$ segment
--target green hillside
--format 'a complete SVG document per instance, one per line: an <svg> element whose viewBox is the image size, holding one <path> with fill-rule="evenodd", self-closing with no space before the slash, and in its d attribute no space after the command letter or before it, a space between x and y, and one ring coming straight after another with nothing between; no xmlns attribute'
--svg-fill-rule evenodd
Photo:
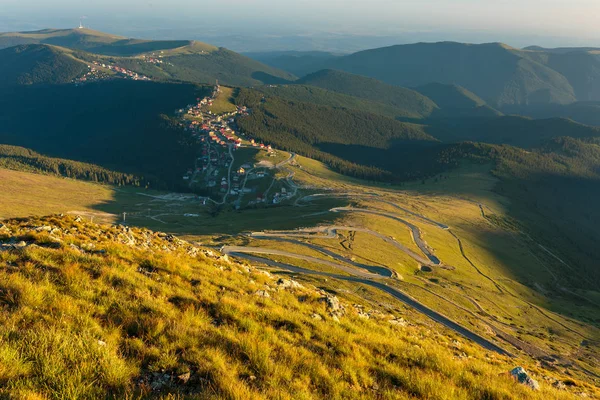
<svg viewBox="0 0 600 400"><path fill-rule="evenodd" d="M92 164L57 158L48 157L28 149L21 147L0 144L0 168L66 177L81 180L111 184L116 185L127 185L144 186L150 182L152 186L161 184L160 180L149 176L144 177L112 171Z"/></svg>
<svg viewBox="0 0 600 400"><path fill-rule="evenodd" d="M194 159L195 150L185 139L180 129L173 129L168 115L198 97L203 96L212 89L186 84L174 84L118 80L111 80L78 86L65 85L16 86L3 90L0 100L0 143L24 147L47 156L86 162L111 170L147 177L161 187L173 187L174 182L180 182L181 172L188 169L190 161Z"/></svg>
<svg viewBox="0 0 600 400"><path fill-rule="evenodd" d="M397 163L389 158L381 158L382 153L392 149L397 152L410 153L417 147L430 147L436 140L426 133L422 126L400 122L383 116L362 111L290 101L274 96L265 97L262 93L254 90L242 89L236 99L237 104L246 106L252 109L251 115L240 118L237 122L242 132L263 142L272 144L278 148L294 152L326 162L336 170L366 178L374 178L380 175L381 171L372 169Z"/></svg>
<svg viewBox="0 0 600 400"><path fill-rule="evenodd" d="M423 43L395 46L363 51L351 55L338 58L328 63L329 67L378 79L391 84L408 87L415 87L434 82L459 85L476 94L493 107L511 104L546 103L550 102L567 103L577 100L575 91L567 78L547 65L527 56L527 52L523 52L498 43L477 45L444 42L442 43Z"/></svg>
<svg viewBox="0 0 600 400"><path fill-rule="evenodd" d="M600 126L600 102L578 102L570 104L562 105L553 104L545 105L519 106L503 108L507 114L514 114L527 116L538 119L559 118L565 118L573 120L583 124L595 126Z"/></svg>
<svg viewBox="0 0 600 400"><path fill-rule="evenodd" d="M276 96L289 101L310 103L318 105L329 106L339 108L345 108L382 115L391 118L402 118L421 119L422 115L397 107L392 104L380 102L352 96L341 93L323 89L316 86L295 84L291 85L272 85L255 88L269 96Z"/></svg>
<svg viewBox="0 0 600 400"><path fill-rule="evenodd" d="M437 83L431 83L414 88L414 90L429 98L435 102L440 108L433 116L440 117L444 116L449 117L488 117L501 115L501 113L487 105L483 100L473 93L462 87L451 84L449 85Z"/></svg>
<svg viewBox="0 0 600 400"><path fill-rule="evenodd" d="M550 139L563 136L567 136L575 138L584 138L600 136L600 128L581 124L567 119L557 118L536 120L518 116L506 116L502 117L482 118L458 118L444 119L437 121L430 121L427 132L441 141L446 142L474 141L495 144L505 144L525 148L538 147Z"/></svg>
<svg viewBox="0 0 600 400"><path fill-rule="evenodd" d="M77 57L87 62L96 61L119 66L145 75L157 80L176 80L197 83L214 83L217 79L224 84L234 86L252 86L267 83L277 83L295 80L293 75L263 64L259 62L226 49L195 41L184 40L158 41L152 40L130 39L85 29L49 30L34 32L6 33L0 34L0 48L11 46L17 43L49 44L71 49L79 50ZM153 58L161 62L149 62L147 58Z"/></svg>
<svg viewBox="0 0 600 400"><path fill-rule="evenodd" d="M245 55L260 62L278 69L288 72L297 76L303 76L315 72L320 69L322 64L339 56L330 52L314 51L272 51L270 52L260 52L242 53Z"/></svg>
<svg viewBox="0 0 600 400"><path fill-rule="evenodd" d="M62 84L71 82L72 80L85 74L88 70L87 64L75 58L66 50L45 45L21 45L1 50L0 51L0 86L18 85L47 84Z"/></svg>
<svg viewBox="0 0 600 400"><path fill-rule="evenodd" d="M431 115L437 107L435 103L428 98L413 90L386 84L380 81L362 76L346 73L341 71L327 70L322 70L306 76L295 82L299 84L315 86L328 90L373 101L394 107L400 110L404 116L421 117L426 117Z"/></svg>

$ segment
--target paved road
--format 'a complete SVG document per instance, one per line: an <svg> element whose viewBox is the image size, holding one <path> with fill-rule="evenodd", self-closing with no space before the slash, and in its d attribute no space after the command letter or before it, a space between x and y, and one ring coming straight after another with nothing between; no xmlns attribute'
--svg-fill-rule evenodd
<svg viewBox="0 0 600 400"><path fill-rule="evenodd" d="M232 246L223 246L220 250L222 254L232 255L249 254L257 254L276 255L298 259L317 264L326 265L343 271L356 276L359 276L365 279L373 279L391 276L391 272L387 270L385 275L375 274L359 268L355 268L318 258L306 255L302 255L281 250L254 247Z"/></svg>
<svg viewBox="0 0 600 400"><path fill-rule="evenodd" d="M429 266L436 266L429 259L421 256L394 239L390 237L369 229L360 227L344 226L333 225L331 226L326 226L313 228L309 228L296 231L284 231L254 232L249 235L254 238L267 238L271 239L280 237L293 238L300 238L309 239L313 238L326 239L333 239L337 238L337 231L352 231L363 232L379 238L397 248L421 264ZM325 235L316 235L322 233Z"/></svg>
<svg viewBox="0 0 600 400"><path fill-rule="evenodd" d="M354 261L321 246L301 241L296 239L281 237L270 237L269 239L274 241L287 242L306 247L330 257L338 261L352 265L357 268L366 270L372 273L386 277L390 277L394 276L394 272L384 266L368 265Z"/></svg>
<svg viewBox="0 0 600 400"><path fill-rule="evenodd" d="M398 300L420 312L435 321L443 325L470 340L489 350L503 355L512 356L509 352L487 339L475 333L437 312L424 305L398 289L393 288L382 282L355 276L350 276L338 275L320 271L314 271L275 261L242 253L231 251L229 255L236 256L275 267L281 268L296 273L325 276L330 278L365 284L380 290L392 296Z"/></svg>
<svg viewBox="0 0 600 400"><path fill-rule="evenodd" d="M376 194L368 193L337 193L326 193L314 194L306 196L298 200L298 202L307 201L315 198L322 197L335 197L339 198L366 197L372 200L384 203L392 206L416 217L433 225L445 230L449 229L449 226L433 220L429 218L400 206L393 202L386 200L382 199L380 195Z"/></svg>
<svg viewBox="0 0 600 400"><path fill-rule="evenodd" d="M402 223L409 227L415 242L420 249L434 265L440 265L441 263L438 257L435 256L429 248L424 240L422 239L420 231L418 227L399 217L394 214L382 211L365 209L350 207L338 207L329 210L333 212L353 212L370 214L377 215L392 219Z"/></svg>

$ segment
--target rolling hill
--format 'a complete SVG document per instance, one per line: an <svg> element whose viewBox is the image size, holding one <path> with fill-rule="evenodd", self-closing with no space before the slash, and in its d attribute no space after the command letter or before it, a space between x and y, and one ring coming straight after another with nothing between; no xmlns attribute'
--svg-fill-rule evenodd
<svg viewBox="0 0 600 400"><path fill-rule="evenodd" d="M68 50L46 45L28 44L30 45L20 45L0 50L0 86L43 84L62 84L69 83L74 79L85 74L88 70L87 64L75 58Z"/></svg>
<svg viewBox="0 0 600 400"><path fill-rule="evenodd" d="M505 108L506 114L514 114L526 116L537 119L560 118L565 118L573 120L583 124L595 126L600 126L600 102L577 102L565 105L552 104L544 105L520 106L509 107Z"/></svg>
<svg viewBox="0 0 600 400"><path fill-rule="evenodd" d="M222 84L237 86L249 86L290 81L296 78L292 75L226 49L195 41L185 40L158 41L126 38L86 29L70 29L56 30L48 29L43 31L8 33L0 34L0 48L22 44L53 45L78 51L78 57L85 61L99 61L118 65L158 80L177 80L195 83L214 83L218 78ZM147 61L150 57L161 61L153 63Z"/></svg>
<svg viewBox="0 0 600 400"><path fill-rule="evenodd" d="M568 119L560 118L541 119L537 120L519 116L500 116L502 117L470 118L450 118L430 122L426 131L443 142L455 142L468 141L495 144L505 144L528 149L538 147L550 139L565 136L576 138L590 138L600 136L600 128L581 124Z"/></svg>
<svg viewBox="0 0 600 400"><path fill-rule="evenodd" d="M278 69L289 72L297 76L303 76L318 71L323 63L341 56L330 52L310 51L274 51L270 52L262 52L242 53L245 55L260 62Z"/></svg>
<svg viewBox="0 0 600 400"><path fill-rule="evenodd" d="M340 93L385 104L401 110L403 114L407 116L426 117L431 115L437 107L435 103L428 98L410 89L389 85L373 79L340 71L328 70L322 70L311 74L310 74L296 81L297 84L314 86L331 91Z"/></svg>
<svg viewBox="0 0 600 400"><path fill-rule="evenodd" d="M568 103L576 100L574 89L563 75L540 62L527 57L527 53L499 43L476 45L448 42L440 43L423 43L393 46L384 48L363 51L333 60L329 65L334 68L357 74L368 76L399 86L415 87L434 82L459 85L473 92L494 107L509 104L549 102Z"/></svg>
<svg viewBox="0 0 600 400"><path fill-rule="evenodd" d="M412 89L418 92L434 101L439 108L434 114L435 117L485 117L502 115L501 113L486 104L486 102L473 93L464 88L457 85L450 84L430 83Z"/></svg>
<svg viewBox="0 0 600 400"><path fill-rule="evenodd" d="M492 107L497 108L505 105L547 103L565 104L578 100L593 100L600 99L600 93L596 85L598 78L598 56L594 51L560 52L546 52L542 50L521 50L499 43L475 45L449 42L401 45L368 50L324 61L320 64L322 68L332 68L370 77L398 86L416 87L434 83L452 84L461 86L481 98ZM591 82L591 86L586 87L585 82Z"/></svg>

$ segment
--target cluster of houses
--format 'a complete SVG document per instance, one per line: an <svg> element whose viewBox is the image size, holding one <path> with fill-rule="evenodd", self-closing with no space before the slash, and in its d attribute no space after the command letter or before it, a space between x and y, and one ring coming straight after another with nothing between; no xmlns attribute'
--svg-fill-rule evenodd
<svg viewBox="0 0 600 400"><path fill-rule="evenodd" d="M282 187L280 191L274 194L273 201L272 199L273 204L278 204L282 201L292 197L292 193L288 191L285 187Z"/></svg>
<svg viewBox="0 0 600 400"><path fill-rule="evenodd" d="M154 57L145 55L141 58L147 63L153 64L157 65L165 63L164 62L161 58L163 56L159 56L159 58Z"/></svg>
<svg viewBox="0 0 600 400"><path fill-rule="evenodd" d="M73 80L73 83L77 84L96 81L108 78L108 74L94 67L88 65L88 72L82 76Z"/></svg>
<svg viewBox="0 0 600 400"><path fill-rule="evenodd" d="M215 116L209 109L220 90L217 86L211 96L196 99L194 103L176 111L179 121L179 126L200 144L200 153L196 160L195 167L187 172L183 179L193 184L206 188L215 193L234 195L239 195L236 203L238 207L243 195L257 191L257 186L245 184L249 181L264 178L268 175L265 168L259 168L255 169L253 165L245 163L228 175L232 161L230 154L242 146L241 133L235 131L235 117L249 114L250 110L245 107L238 107L235 111ZM250 139L249 146L266 150L273 154L273 147ZM249 205L270 202L264 193L258 193L255 199L249 201ZM277 204L288 197L285 187L280 192L276 193L272 203Z"/></svg>
<svg viewBox="0 0 600 400"><path fill-rule="evenodd" d="M142 75L130 70L114 65L103 63L98 62L97 60L92 63L98 67L101 67L117 73L118 76L123 77L128 79L137 80L150 81L151 79L149 77Z"/></svg>

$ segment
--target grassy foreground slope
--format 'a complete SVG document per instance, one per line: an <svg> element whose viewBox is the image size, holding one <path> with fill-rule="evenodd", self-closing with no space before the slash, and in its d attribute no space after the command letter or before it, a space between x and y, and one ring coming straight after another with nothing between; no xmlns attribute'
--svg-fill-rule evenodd
<svg viewBox="0 0 600 400"><path fill-rule="evenodd" d="M514 381L504 373L514 365L514 361L458 341L445 330L435 332L419 322L390 324L404 311L359 308L309 285L300 286L275 278L244 263L233 262L208 250L196 248L171 236L145 230L93 225L73 218L51 218L5 221L0 228L0 323L0 394L13 398L51 398L84 399L109 398L280 398L336 398L524 399L573 398L573 393L544 384L538 393ZM558 376L520 359L534 373L556 380ZM593 387L572 379L568 381L593 395ZM357 315L366 309L370 318ZM361 302L356 296L349 301Z"/></svg>

